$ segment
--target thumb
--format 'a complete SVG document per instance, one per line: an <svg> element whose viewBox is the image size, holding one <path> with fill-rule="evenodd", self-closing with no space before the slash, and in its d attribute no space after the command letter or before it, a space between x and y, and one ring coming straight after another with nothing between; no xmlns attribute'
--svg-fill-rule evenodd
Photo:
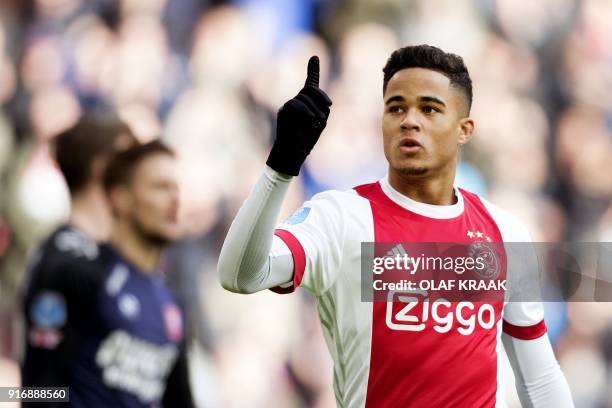
<svg viewBox="0 0 612 408"><path fill-rule="evenodd" d="M305 86L309 86L310 85L315 87L319 87L319 60L318 56L313 56L308 60L307 75Z"/></svg>

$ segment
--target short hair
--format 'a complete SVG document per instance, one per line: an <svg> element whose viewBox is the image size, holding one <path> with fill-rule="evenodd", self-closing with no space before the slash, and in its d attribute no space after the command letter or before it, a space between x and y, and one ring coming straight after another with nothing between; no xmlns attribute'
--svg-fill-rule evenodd
<svg viewBox="0 0 612 408"><path fill-rule="evenodd" d="M115 155L110 161L106 169L103 180L103 184L104 188L107 192L116 186L129 184L135 168L143 161L151 156L162 154L175 157L174 151L160 140L156 139L147 143L133 146Z"/></svg>
<svg viewBox="0 0 612 408"><path fill-rule="evenodd" d="M456 54L448 53L436 47L427 45L418 45L416 46L407 46L397 50L392 53L383 69L384 76L383 85L383 93L385 92L389 81L394 74L400 70L408 68L423 68L436 71L444 75L449 78L451 85L461 89L465 94L467 102L467 113L469 114L472 102L472 82L470 76L462 58Z"/></svg>
<svg viewBox="0 0 612 408"><path fill-rule="evenodd" d="M118 151L138 141L129 127L116 116L112 114L104 115L93 115L89 114L82 117L70 128L57 135L53 142L54 157L65 179L71 195L79 192L92 180L92 163L99 158L108 158Z"/></svg>

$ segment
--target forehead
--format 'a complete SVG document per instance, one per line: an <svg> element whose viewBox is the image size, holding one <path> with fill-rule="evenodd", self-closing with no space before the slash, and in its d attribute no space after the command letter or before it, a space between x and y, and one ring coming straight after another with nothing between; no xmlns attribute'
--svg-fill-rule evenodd
<svg viewBox="0 0 612 408"><path fill-rule="evenodd" d="M423 68L408 68L397 71L391 78L388 83L384 94L385 100L390 97L396 95L407 97L430 96L434 96L444 100L448 100L455 96L455 91L451 86L449 78L439 72Z"/></svg>
<svg viewBox="0 0 612 408"><path fill-rule="evenodd" d="M142 159L134 169L132 175L132 182L137 184L141 182L148 182L162 180L174 179L177 177L176 170L176 159L168 154L162 153L157 153Z"/></svg>

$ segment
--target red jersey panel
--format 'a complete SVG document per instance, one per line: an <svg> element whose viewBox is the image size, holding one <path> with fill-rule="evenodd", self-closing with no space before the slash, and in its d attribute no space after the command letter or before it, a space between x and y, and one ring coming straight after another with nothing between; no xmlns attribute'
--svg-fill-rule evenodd
<svg viewBox="0 0 612 408"><path fill-rule="evenodd" d="M472 324L465 325L464 335L458 330L459 322L455 322L449 331L441 333L433 328L436 322L430 319L425 321L423 329L416 331L401 330L400 321L389 327L388 308L392 307L392 319L400 315L408 303L398 302L389 303L375 302L373 308L371 359L366 402L366 407L423 407L427 406L446 407L494 407L497 387L497 328L503 308L503 301L489 304L494 312L492 328L489 317L484 327L477 322L478 310L485 304L466 302L452 302L443 312L445 316L461 316ZM358 194L370 201L374 223L375 242L471 242L477 240L468 236L469 231L482 233L495 243L502 241L497 225L476 196L464 191L464 212L458 216L448 219L433 219L408 211L389 199L382 191L379 183L356 187ZM430 315L423 308L431 308L432 302L426 302L427 296L416 294L416 306L411 308L411 315L421 317Z"/></svg>

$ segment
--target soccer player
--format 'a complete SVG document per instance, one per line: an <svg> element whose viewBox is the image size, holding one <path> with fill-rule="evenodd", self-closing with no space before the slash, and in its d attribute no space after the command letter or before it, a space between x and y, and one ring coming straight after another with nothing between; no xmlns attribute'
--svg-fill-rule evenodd
<svg viewBox="0 0 612 408"><path fill-rule="evenodd" d="M57 356L59 367L65 374L63 385L69 387L71 405L76 407L113 406L135 407L166 406L188 407L193 406L189 384L185 349L182 312L160 276L158 265L163 247L178 237L178 196L176 164L173 152L158 140L147 144L134 146L114 156L108 164L103 181L115 222L111 234L110 244L98 246L98 256L83 269L66 268L59 259L57 264L38 265L38 276L44 276L44 285L35 283L28 298L33 321L40 315L46 320L52 320L58 336L70 335L72 339L69 349ZM40 367L29 367L29 373ZM47 351L60 353L57 348Z"/></svg>
<svg viewBox="0 0 612 408"><path fill-rule="evenodd" d="M55 137L53 149L56 161L66 181L70 194L70 214L67 223L60 226L45 240L34 255L26 276L26 290L24 312L26 322L25 355L22 373L22 386L64 386L68 384L69 369L67 356L71 355L76 338L71 325L67 323L67 306L62 294L57 292L60 286L71 283L72 279L90 270L99 253L98 243L109 238L112 225L112 215L105 196L102 180L107 163L112 155L136 143L136 139L127 125L114 116L85 115L73 126Z"/></svg>
<svg viewBox="0 0 612 408"><path fill-rule="evenodd" d="M514 217L475 194L453 186L460 148L471 139L475 123L469 116L472 98L471 80L461 57L422 44L395 50L384 67L382 136L389 174L381 180L346 191L327 191L316 195L275 229L275 222L286 190L324 129L332 103L318 85L318 58L310 58L305 87L278 112L276 138L262 175L235 218L222 248L218 266L221 285L232 292L250 293L266 289L287 293L304 286L316 297L321 324L334 364L334 387L338 407L484 407L505 406L501 368L501 341L514 369L519 396L524 406L547 407L572 407L570 391L550 346L540 302L496 302L494 325L476 324L472 331L459 330L477 305L459 310L457 301L448 306L455 317L449 330L434 330L432 318L417 326L405 327L420 318L404 306L402 319L394 319L396 302L361 302L361 242L475 242L487 239L493 242L530 241L529 233ZM419 302L420 310L431 307L429 303Z"/></svg>

